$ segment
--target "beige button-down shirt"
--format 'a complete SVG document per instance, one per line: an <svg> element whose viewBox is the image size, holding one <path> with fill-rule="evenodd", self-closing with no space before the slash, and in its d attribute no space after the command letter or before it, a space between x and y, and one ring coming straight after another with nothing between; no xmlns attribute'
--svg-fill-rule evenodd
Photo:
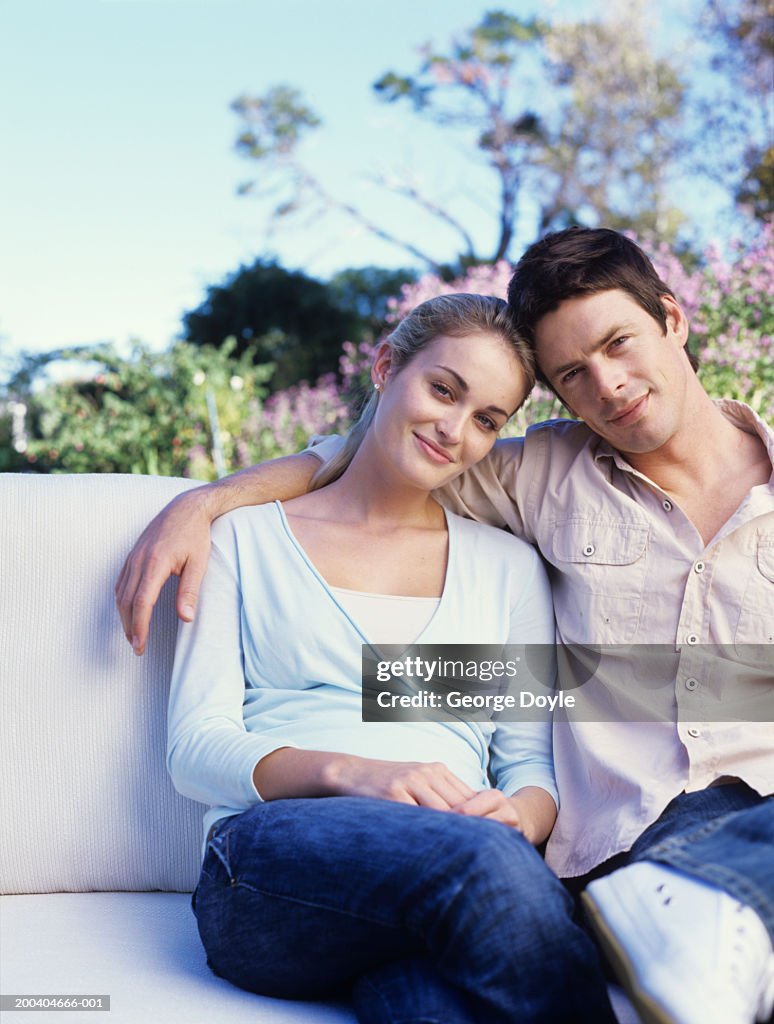
<svg viewBox="0 0 774 1024"><path fill-rule="evenodd" d="M774 471L767 484L754 487L716 536L706 546L696 528L670 497L580 422L558 421L533 427L524 438L500 441L488 457L442 492L442 501L455 511L509 529L537 545L548 565L553 591L559 643L616 645L620 696L642 684L642 649L628 657L619 645L668 645L675 654L668 685L648 694L648 714L612 715L610 690L594 679L583 688L587 707L598 708L597 720L555 721L554 752L561 803L558 820L547 849L547 861L560 876L579 876L618 852L625 851L677 793L702 789L726 777L740 778L763 795L774 793L774 723L767 721L719 722L718 703L727 676L722 652L744 654L753 643L758 654L752 681L770 693L774 683ZM724 400L720 410L743 430L760 435L774 466L774 432L744 404ZM705 645L725 645L710 659Z"/></svg>

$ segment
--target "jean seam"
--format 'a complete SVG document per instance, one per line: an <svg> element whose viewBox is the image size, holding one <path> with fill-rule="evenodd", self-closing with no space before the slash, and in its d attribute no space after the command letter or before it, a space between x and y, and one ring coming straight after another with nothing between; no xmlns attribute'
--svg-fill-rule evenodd
<svg viewBox="0 0 774 1024"><path fill-rule="evenodd" d="M320 902L268 890L237 879L232 879L231 888L241 888L246 890L271 899L283 900L300 906L304 906L347 917L354 920L360 920L372 924L377 924L382 927L405 931L414 935L419 935L416 929L411 927L407 924L398 924L389 920L356 912Z"/></svg>

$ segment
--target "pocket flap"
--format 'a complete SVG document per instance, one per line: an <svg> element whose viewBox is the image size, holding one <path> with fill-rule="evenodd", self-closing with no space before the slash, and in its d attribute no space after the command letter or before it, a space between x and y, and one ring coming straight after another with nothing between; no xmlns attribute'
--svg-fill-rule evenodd
<svg viewBox="0 0 774 1024"><path fill-rule="evenodd" d="M774 535L765 534L760 536L758 541L757 558L758 567L761 573L769 580L774 582Z"/></svg>
<svg viewBox="0 0 774 1024"><path fill-rule="evenodd" d="M576 518L557 523L554 530L553 551L558 559L568 562L613 565L622 565L634 563L644 554L647 545L649 530L648 525L610 520Z"/></svg>

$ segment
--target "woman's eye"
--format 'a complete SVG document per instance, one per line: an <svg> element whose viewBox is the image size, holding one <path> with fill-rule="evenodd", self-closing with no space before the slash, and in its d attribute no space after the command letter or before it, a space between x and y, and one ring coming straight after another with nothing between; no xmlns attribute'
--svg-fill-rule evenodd
<svg viewBox="0 0 774 1024"><path fill-rule="evenodd" d="M433 382L432 385L433 389L440 395L443 397L451 397L451 391L446 385L441 382Z"/></svg>

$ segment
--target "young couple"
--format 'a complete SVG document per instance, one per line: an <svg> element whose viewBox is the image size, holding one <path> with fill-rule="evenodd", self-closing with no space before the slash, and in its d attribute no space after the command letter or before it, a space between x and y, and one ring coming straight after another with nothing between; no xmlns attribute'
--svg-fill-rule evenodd
<svg viewBox="0 0 774 1024"><path fill-rule="evenodd" d="M213 806L195 910L211 966L241 986L270 994L313 998L350 986L361 1021L612 1021L594 945L576 921L568 890L582 891L593 927L645 1020L709 1024L767 1020L774 1001L774 732L770 723L719 722L706 713L723 684L724 664L696 657L700 645L719 644L717 659L747 644L774 644L774 433L740 402L711 402L691 368L685 314L638 246L611 230L569 229L535 243L516 266L507 304L469 295L423 303L379 349L372 370L375 392L354 434L182 496L149 526L125 566L116 589L126 635L142 653L152 606L167 574L182 574L177 610L190 621L207 558L210 522L230 509L280 498L283 503L243 509L219 520L195 618L180 631L171 698L169 765L180 791ZM562 643L634 645L619 660L619 686L638 685L637 644L671 644L677 658L662 717L653 721L563 721L554 723L553 750L560 802L557 821L550 738L539 723L361 723L360 644L545 642L554 627L542 564L523 541L459 517L456 512L505 527L538 547L549 572L557 637ZM580 421L538 425L523 439L493 441L533 383L532 362ZM774 684L774 645L752 682L764 689ZM545 863L533 849L549 835Z"/></svg>

